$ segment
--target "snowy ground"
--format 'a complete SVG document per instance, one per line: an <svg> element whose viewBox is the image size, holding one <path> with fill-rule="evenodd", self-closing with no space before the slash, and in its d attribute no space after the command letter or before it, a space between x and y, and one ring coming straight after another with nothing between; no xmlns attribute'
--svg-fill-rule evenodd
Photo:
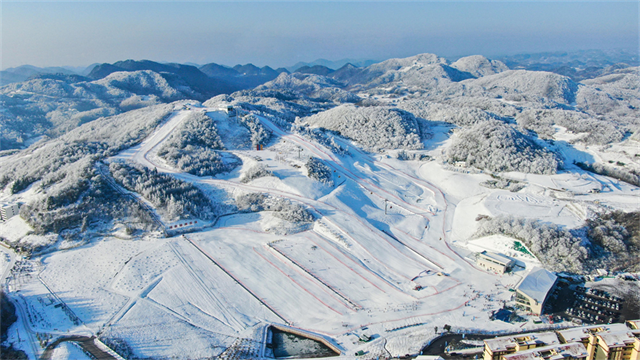
<svg viewBox="0 0 640 360"><path fill-rule="evenodd" d="M10 339L19 337L24 349L34 334L97 334L126 342L136 357L202 358L216 356L244 339L260 346L266 323L277 323L304 329L332 339L348 355L363 349L372 359L379 355L415 353L434 336L434 327L449 324L455 329L518 330L536 327L533 323L513 324L489 321L490 313L512 299L509 290L520 278L520 272L500 276L475 267L473 252L491 250L510 256L525 268L540 264L536 259L513 250L513 239L500 236L473 239L477 215L512 215L535 218L572 228L580 226L595 204L607 204L613 208L638 209L638 189L601 176L572 171L550 176L510 173L503 176L524 182L526 188L516 193L479 186L491 176L446 170L440 162L400 161L384 154L367 154L348 142L350 154L342 157L306 138L283 131L267 119L260 119L275 135L264 151L233 150L246 163L242 168L214 177L200 177L176 172L156 155L160 145L192 111L205 111L222 124L225 116L215 110L195 107L179 110L142 143L123 152L114 158L133 161L194 183L211 194L259 192L301 203L315 213L316 222L301 229L266 212L225 216L209 226L179 237L126 240L107 237L67 251L60 251L20 263L10 278L9 287L18 293L19 309L29 321L16 324ZM309 179L303 165L309 156L323 159L333 171L334 188ZM27 225L13 219L0 226L0 235L11 241L53 241L45 238L29 238ZM274 175L243 183L239 180L251 162L262 162ZM423 151L435 157L447 143L443 127ZM54 354L67 359L75 349L69 343ZM356 341L363 332L375 338L366 344ZM233 137L234 128L222 128L221 135ZM587 192L598 186L609 190L594 195ZM0 267L13 260L10 254L0 259Z"/></svg>
<svg viewBox="0 0 640 360"><path fill-rule="evenodd" d="M85 354L81 348L77 344L70 342L63 342L54 350L51 356L51 360L88 360L92 358Z"/></svg>

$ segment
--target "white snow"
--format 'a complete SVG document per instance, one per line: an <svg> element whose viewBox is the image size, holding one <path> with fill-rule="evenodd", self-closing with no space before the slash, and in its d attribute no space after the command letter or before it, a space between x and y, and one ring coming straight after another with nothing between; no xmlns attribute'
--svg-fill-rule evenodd
<svg viewBox="0 0 640 360"><path fill-rule="evenodd" d="M63 342L56 347L53 351L51 355L51 360L87 360L92 359L87 355L86 355L80 347L76 344L72 342Z"/></svg>
<svg viewBox="0 0 640 360"><path fill-rule="evenodd" d="M11 242L15 242L18 241L29 233L34 230L19 216L15 216L4 222L0 222L0 236L6 239Z"/></svg>
<svg viewBox="0 0 640 360"><path fill-rule="evenodd" d="M322 145L283 130L264 117L254 114L276 137L265 150L258 151L233 143L233 137L241 132L214 108L175 109L174 114L143 142L110 159L130 160L200 186L211 194L221 188L233 197L243 193L261 193L304 205L316 218L315 223L290 223L268 212L228 214L211 223L190 224L192 232L171 238L99 238L76 248L54 252L24 263L9 286L21 294L19 302L32 316L29 326L41 332L96 334L126 342L137 357L214 358L234 344L260 349L266 323L289 325L333 339L348 355L362 349L382 356L415 353L434 336L433 327L451 323L454 329L508 331L537 328L532 322L524 325L489 321L489 314L511 300L513 288L525 274L520 268L509 274L492 274L476 266L473 254L487 249L508 256L527 269L541 265L534 257L515 250L515 239L497 235L474 239L477 215L510 215L541 220L571 228L579 227L598 202L628 209L640 208L633 188L604 177L570 171L552 175L509 173L500 176L525 183L525 188L516 193L480 186L490 175L449 170L439 161L402 161L383 154L366 154L348 140L335 139L342 146L349 147L349 155L336 155ZM214 177L199 177L177 172L155 155L163 143L192 111L205 111L220 125L223 140L244 163L243 167ZM30 229L18 216L0 226L0 237L42 244L55 240L51 237L26 236ZM333 188L308 178L303 166L309 155L324 160L333 172ZM541 269L532 271L519 287L536 295L551 286L553 276ZM424 142L425 152L437 158L450 143L444 126L431 141ZM261 163L274 175L241 182L249 167ZM383 63L380 69L420 66L441 60L425 57L406 64ZM509 74L488 75L486 83L509 81ZM356 339L365 331L379 336L364 345ZM589 188L610 185L610 192L590 195ZM166 226L181 225L167 220ZM579 159L578 153L566 157Z"/></svg>

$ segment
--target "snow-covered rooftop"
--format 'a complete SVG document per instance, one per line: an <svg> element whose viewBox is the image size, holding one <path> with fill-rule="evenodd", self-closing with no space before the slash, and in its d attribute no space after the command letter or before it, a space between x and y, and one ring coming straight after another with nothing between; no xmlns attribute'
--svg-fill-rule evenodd
<svg viewBox="0 0 640 360"><path fill-rule="evenodd" d="M585 347L582 343L574 342L575 343L562 344L546 346L522 351L512 354L504 355L504 360L535 360L542 359L549 360L562 359L566 357L577 358L584 358L588 355Z"/></svg>
<svg viewBox="0 0 640 360"><path fill-rule="evenodd" d="M515 348L518 343L535 344L540 344L551 345L560 343L555 332L542 332L540 333L533 333L513 335L484 340L486 345L494 352L499 351L504 351L510 348Z"/></svg>
<svg viewBox="0 0 640 360"><path fill-rule="evenodd" d="M623 324L617 323L612 324L604 325L596 325L580 327L563 330L558 331L566 343L576 342L582 339L588 338L590 333L613 332L617 332L626 331L627 327Z"/></svg>
<svg viewBox="0 0 640 360"><path fill-rule="evenodd" d="M500 254L492 252L486 251L482 251L481 255L494 260L500 263L507 265L511 264L513 261L512 259Z"/></svg>
<svg viewBox="0 0 640 360"><path fill-rule="evenodd" d="M598 334L609 348L614 347L624 347L627 343L631 342L636 338L640 338L640 330L630 330L632 331L626 330L628 331L623 331L611 333Z"/></svg>
<svg viewBox="0 0 640 360"><path fill-rule="evenodd" d="M542 268L534 268L520 283L517 287L517 289L535 300L539 303L543 303L548 293L555 283L557 279L556 275Z"/></svg>

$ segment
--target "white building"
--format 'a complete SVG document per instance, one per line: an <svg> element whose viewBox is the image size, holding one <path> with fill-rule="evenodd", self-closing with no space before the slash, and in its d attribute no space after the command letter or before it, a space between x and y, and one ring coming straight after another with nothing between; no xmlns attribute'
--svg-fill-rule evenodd
<svg viewBox="0 0 640 360"><path fill-rule="evenodd" d="M232 117L236 115L236 111L232 105L220 105L219 107L219 111L223 111L224 112L230 117Z"/></svg>
<svg viewBox="0 0 640 360"><path fill-rule="evenodd" d="M0 207L0 211L1 219L5 221L19 213L19 208L18 204L3 204L1 208Z"/></svg>
<svg viewBox="0 0 640 360"><path fill-rule="evenodd" d="M516 304L522 307L526 310L535 315L540 315L541 313L548 295L554 287L557 281L557 276L554 274L542 268L535 268L516 286Z"/></svg>
<svg viewBox="0 0 640 360"><path fill-rule="evenodd" d="M480 266L488 270L503 274L509 270L513 266L514 262L513 260L503 255L486 251L482 251L484 252L478 254L476 259L476 263Z"/></svg>

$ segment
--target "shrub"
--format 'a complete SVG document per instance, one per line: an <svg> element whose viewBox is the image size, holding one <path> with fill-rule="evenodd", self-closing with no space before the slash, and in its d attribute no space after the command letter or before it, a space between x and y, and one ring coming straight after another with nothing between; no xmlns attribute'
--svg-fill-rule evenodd
<svg viewBox="0 0 640 360"><path fill-rule="evenodd" d="M240 179L242 183L247 183L257 178L269 176L273 176L273 173L266 169L265 165L260 163L255 163L248 168L242 175Z"/></svg>
<svg viewBox="0 0 640 360"><path fill-rule="evenodd" d="M331 169L325 164L323 160L316 158L311 157L305 165L309 177L316 180L329 186L333 186L332 173Z"/></svg>

